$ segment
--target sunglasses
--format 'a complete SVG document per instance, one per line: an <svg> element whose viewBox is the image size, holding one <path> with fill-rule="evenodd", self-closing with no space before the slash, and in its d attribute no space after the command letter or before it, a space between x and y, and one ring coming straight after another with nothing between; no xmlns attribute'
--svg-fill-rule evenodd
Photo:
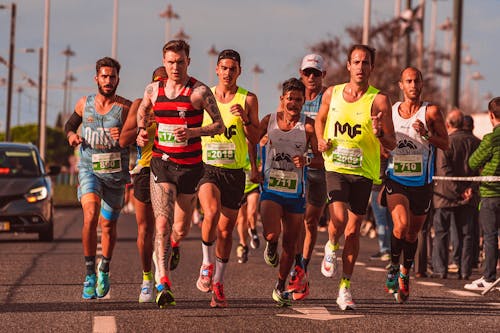
<svg viewBox="0 0 500 333"><path fill-rule="evenodd" d="M304 76L309 77L312 73L314 77L320 77L322 74L322 72L312 68L309 68L302 70L302 72Z"/></svg>

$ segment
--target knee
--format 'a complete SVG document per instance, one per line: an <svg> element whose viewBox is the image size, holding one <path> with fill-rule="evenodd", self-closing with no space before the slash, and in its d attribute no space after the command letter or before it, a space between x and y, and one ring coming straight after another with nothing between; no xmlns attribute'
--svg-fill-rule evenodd
<svg viewBox="0 0 500 333"><path fill-rule="evenodd" d="M213 222L218 220L220 213L220 211L215 207L211 207L211 208L203 210L204 216L204 221L206 221Z"/></svg>

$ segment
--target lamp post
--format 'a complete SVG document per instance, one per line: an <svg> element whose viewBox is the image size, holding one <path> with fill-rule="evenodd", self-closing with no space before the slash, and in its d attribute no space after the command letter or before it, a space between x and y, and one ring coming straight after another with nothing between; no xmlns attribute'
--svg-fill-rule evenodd
<svg viewBox="0 0 500 333"><path fill-rule="evenodd" d="M166 9L164 12L160 13L160 17L164 18L166 19L165 30L165 43L167 43L170 39L170 32L171 28L170 24L172 19L179 19L180 17L178 14L173 11L172 6L171 4L168 4Z"/></svg>
<svg viewBox="0 0 500 333"><path fill-rule="evenodd" d="M253 89L255 94L259 93L258 92L258 75L263 73L264 72L262 68L257 64L252 68L253 76Z"/></svg>
<svg viewBox="0 0 500 333"><path fill-rule="evenodd" d="M212 45L210 49L208 50L209 60L209 84L211 85L213 84L214 76L214 66L215 68L214 60L216 56L217 56L219 52L216 50L215 45Z"/></svg>
<svg viewBox="0 0 500 333"><path fill-rule="evenodd" d="M63 108L63 116L66 116L68 112L68 99L67 101L68 95L69 75L69 58L73 56L75 56L75 52L71 49L69 45L68 45L66 49L62 51L62 55L66 56L65 70L65 74L63 84L64 89Z"/></svg>
<svg viewBox="0 0 500 333"><path fill-rule="evenodd" d="M190 36L185 33L182 27L181 27L179 31L174 35L174 38L181 40L189 40L190 38Z"/></svg>
<svg viewBox="0 0 500 333"><path fill-rule="evenodd" d="M11 21L10 40L9 55L8 68L7 95L6 114L6 118L5 141L11 141L10 125L11 121L12 96L13 92L13 79L14 59L15 37L16 15L16 4L12 3L10 6L11 10ZM9 7L5 5L0 5L0 9L5 9Z"/></svg>
<svg viewBox="0 0 500 333"><path fill-rule="evenodd" d="M112 42L112 50L111 55L113 59L117 59L117 45L118 25L118 0L114 0L113 13L113 21Z"/></svg>
<svg viewBox="0 0 500 333"><path fill-rule="evenodd" d="M473 73L472 72L471 78L475 83L474 88L474 92L472 102L472 106L473 110L476 110L482 106L478 104L480 104L479 101L479 80L484 80L484 76L479 72L477 71Z"/></svg>

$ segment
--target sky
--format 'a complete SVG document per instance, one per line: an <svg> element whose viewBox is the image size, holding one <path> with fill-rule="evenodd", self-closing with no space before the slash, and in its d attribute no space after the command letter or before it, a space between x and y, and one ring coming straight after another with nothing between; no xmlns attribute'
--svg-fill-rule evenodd
<svg viewBox="0 0 500 333"><path fill-rule="evenodd" d="M118 20L117 59L122 65L118 94L132 100L141 96L154 68L161 65L162 51L165 40L166 20L158 16L170 3L180 18L171 22L171 34L175 35L181 28L190 36L188 41L191 46L191 63L188 73L210 86L215 83L215 59L207 54L213 44L217 50L232 48L240 52L242 59L242 72L238 84L256 93L259 99L259 117L275 111L279 98L279 83L293 76L297 77L301 58L310 51L310 46L331 36L339 36L348 44L345 26L362 25L364 0L187 0L181 1L137 0L118 0L119 6ZM63 110L63 88L66 58L62 53L68 46L76 53L69 60L69 69L75 78L70 98L71 110L79 97L96 92L94 77L96 60L105 56L111 56L114 0L50 0L49 63L47 125L54 126L57 114ZM17 0L16 49L11 125L37 122L37 89L26 86L26 76L38 81L38 54L23 53L24 48L37 48L43 46L45 0ZM463 42L469 48L462 51L462 56L470 55L477 63L469 66L469 72L479 71L485 78L475 83L480 95L499 95L500 67L495 59L500 53L500 23L498 19L500 0L482 0L478 1L464 1ZM394 17L395 0L372 0L371 23L375 24ZM0 11L0 56L9 59L10 12L8 8ZM7 66L0 64L0 132L5 129L7 88L2 79L8 76ZM438 0L438 25L453 14L453 0ZM425 28L425 43L429 41L431 1L427 0ZM436 31L436 49L443 49L445 45L444 31ZM251 70L257 64L263 69L263 73L256 75ZM486 108L486 99L482 97L481 110ZM466 66L462 66L462 76L466 75ZM25 90L20 94L16 93L19 86ZM0 0L0 4L7 5L11 2ZM413 0L414 7L419 1Z"/></svg>

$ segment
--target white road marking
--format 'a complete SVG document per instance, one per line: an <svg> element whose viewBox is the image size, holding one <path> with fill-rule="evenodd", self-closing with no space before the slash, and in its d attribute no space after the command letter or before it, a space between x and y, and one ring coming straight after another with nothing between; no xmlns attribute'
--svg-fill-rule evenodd
<svg viewBox="0 0 500 333"><path fill-rule="evenodd" d="M116 321L114 316L97 316L93 318L93 333L115 333L117 332Z"/></svg>
<svg viewBox="0 0 500 333"><path fill-rule="evenodd" d="M378 272L386 272L388 271L384 268L376 267L366 267L366 270Z"/></svg>
<svg viewBox="0 0 500 333"><path fill-rule="evenodd" d="M362 262L357 262L356 261L355 266L364 266L362 267L366 266L366 263Z"/></svg>
<svg viewBox="0 0 500 333"><path fill-rule="evenodd" d="M439 287L443 287L444 285L440 283L435 282L423 281L417 281L414 283L419 284L424 286Z"/></svg>
<svg viewBox="0 0 500 333"><path fill-rule="evenodd" d="M481 295L480 294L469 291L461 290L455 290L451 289L453 290L448 290L447 292L458 296L469 297L481 297Z"/></svg>
<svg viewBox="0 0 500 333"><path fill-rule="evenodd" d="M277 316L285 317L298 318L313 320L319 320L323 321L330 320L347 319L351 318L364 317L364 315L331 315L325 307L321 307L299 308L293 307L292 309L301 313L302 314L277 314Z"/></svg>

